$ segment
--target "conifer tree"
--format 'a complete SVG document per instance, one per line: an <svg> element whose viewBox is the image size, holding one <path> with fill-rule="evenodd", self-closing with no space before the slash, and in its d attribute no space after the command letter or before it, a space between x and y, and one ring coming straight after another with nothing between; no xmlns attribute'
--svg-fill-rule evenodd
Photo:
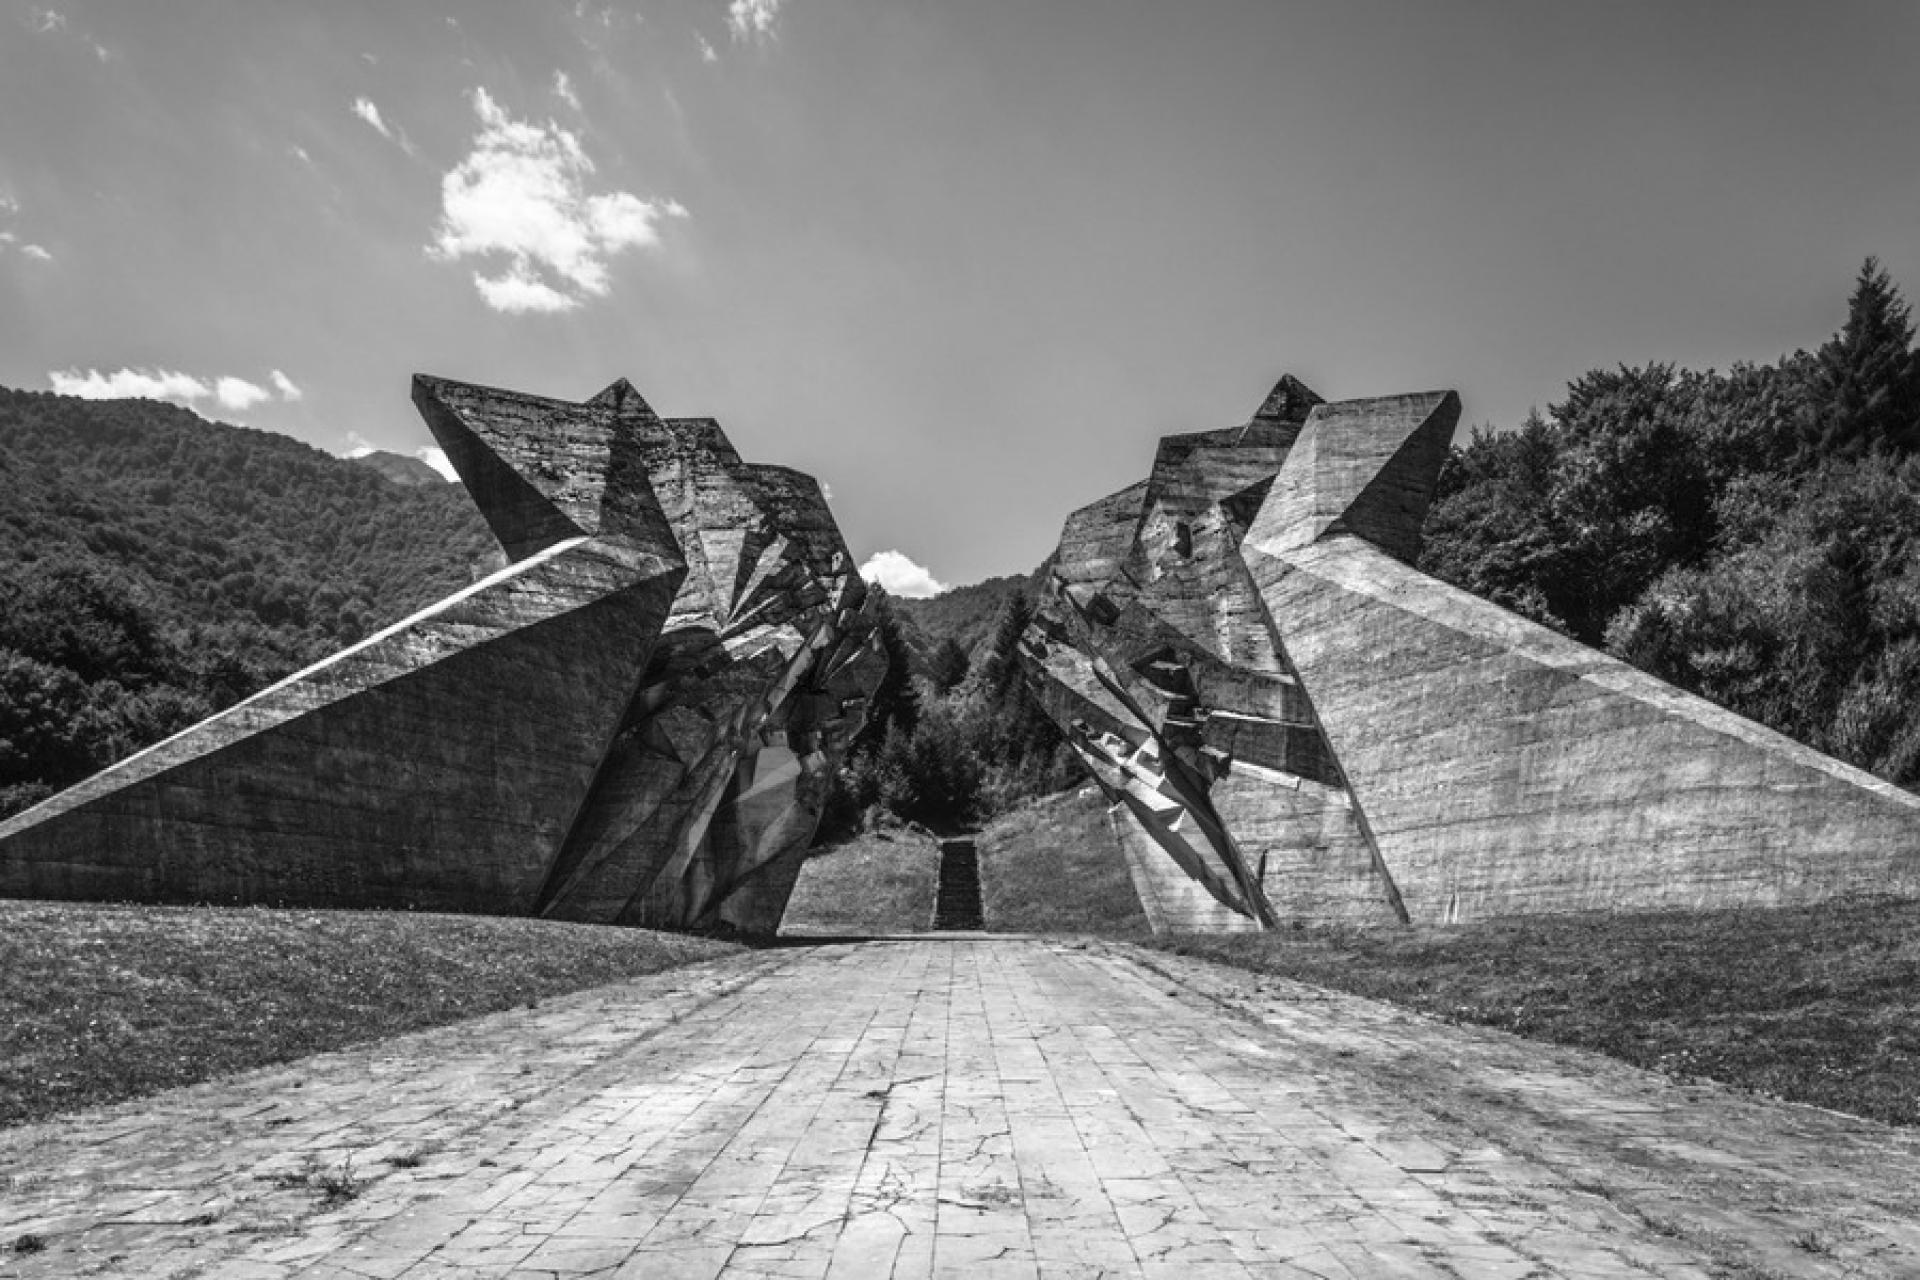
<svg viewBox="0 0 1920 1280"><path fill-rule="evenodd" d="M891 609L885 592L876 587L874 591L878 633L888 662L887 671L870 698L866 721L849 748L849 757L878 750L887 738L889 731L896 728L901 736L910 736L917 727L920 716L919 699L912 680L910 652Z"/></svg>
<svg viewBox="0 0 1920 1280"><path fill-rule="evenodd" d="M960 685L969 673L971 664L967 654L953 638L947 636L936 648L927 663L928 675L936 691L943 695Z"/></svg>
<svg viewBox="0 0 1920 1280"><path fill-rule="evenodd" d="M1819 350L1817 384L1823 404L1811 423L1807 446L1818 458L1849 457L1877 451L1912 452L1920 440L1920 373L1912 349L1914 330L1908 305L1876 258L1869 256L1861 267L1843 328Z"/></svg>

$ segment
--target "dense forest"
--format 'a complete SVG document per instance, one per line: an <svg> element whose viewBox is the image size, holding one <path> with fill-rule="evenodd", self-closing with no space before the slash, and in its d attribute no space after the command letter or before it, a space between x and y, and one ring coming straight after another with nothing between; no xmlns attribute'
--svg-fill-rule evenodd
<svg viewBox="0 0 1920 1280"><path fill-rule="evenodd" d="M1590 372L1569 386L1564 399L1507 433L1481 429L1450 457L1427 527L1422 568L1828 753L1908 787L1920 782L1920 455L1920 365L1909 308L1882 268L1870 258L1859 272L1842 327L1817 350L1723 372L1682 371L1667 363Z"/></svg>
<svg viewBox="0 0 1920 1280"><path fill-rule="evenodd" d="M0 389L0 687L0 814L12 812L463 585L495 545L460 485L396 485L373 468L333 457L285 436L206 422L185 409L150 401L99 401Z"/></svg>
<svg viewBox="0 0 1920 1280"><path fill-rule="evenodd" d="M991 593L976 592L964 601L969 616L997 598L990 627L970 653L957 637L972 631L953 628L940 640L913 651L914 622L900 618L904 603L881 594L881 635L890 659L889 671L870 702L868 722L850 749L830 798L819 839L825 843L850 833L872 814L882 813L942 830L963 828L995 816L1028 799L1062 789L1086 776L1080 765L1023 680L1016 650L1034 612L1023 578L1003 578Z"/></svg>
<svg viewBox="0 0 1920 1280"><path fill-rule="evenodd" d="M1513 430L1479 429L1450 455L1426 529L1425 570L1903 786L1920 785L1920 366L1908 304L1872 259L1858 274L1842 326L1824 345L1765 364L1699 373L1662 363L1589 372ZM0 390L0 814L12 811L465 584L496 549L458 485L406 484L278 435L207 423L185 410L147 401L90 401ZM1014 651L1039 585L1039 573L978 583L926 601L887 600L883 638L896 661L840 777L824 835L846 832L875 810L944 827L979 821L1082 776L1020 680Z"/></svg>

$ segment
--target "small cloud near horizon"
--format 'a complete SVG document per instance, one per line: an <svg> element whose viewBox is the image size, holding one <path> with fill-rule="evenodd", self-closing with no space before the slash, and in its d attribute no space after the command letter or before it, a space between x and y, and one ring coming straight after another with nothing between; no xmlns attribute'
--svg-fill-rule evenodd
<svg viewBox="0 0 1920 1280"><path fill-rule="evenodd" d="M243 412L259 404L275 399L275 392L248 380L230 374L202 377L174 370L125 367L108 373L91 367L83 371L78 368L49 371L48 378L54 393L88 399L116 399L143 398L176 403L198 411L199 402L212 400L219 408L232 412ZM302 392L277 369L270 377L283 401L299 400Z"/></svg>
<svg viewBox="0 0 1920 1280"><path fill-rule="evenodd" d="M881 587L891 595L912 599L925 599L949 590L948 585L937 581L928 570L897 550L890 549L874 553L859 569L862 579Z"/></svg>
<svg viewBox="0 0 1920 1280"><path fill-rule="evenodd" d="M444 450L434 446L424 446L416 450L413 456L424 462L442 475L449 481L458 481L460 478L457 471L450 462Z"/></svg>

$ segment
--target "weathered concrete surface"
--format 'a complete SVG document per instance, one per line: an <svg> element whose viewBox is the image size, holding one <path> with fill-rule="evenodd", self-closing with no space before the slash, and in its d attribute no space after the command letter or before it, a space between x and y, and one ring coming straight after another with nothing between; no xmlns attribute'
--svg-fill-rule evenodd
<svg viewBox="0 0 1920 1280"><path fill-rule="evenodd" d="M1244 427L1163 438L1149 479L1070 515L1022 658L1038 699L1111 799L1114 833L1156 931L1272 928L1287 922L1386 924L1584 910L1796 904L1863 892L1920 896L1920 798L1414 570L1425 516L1462 407L1451 391L1329 402L1286 377Z"/></svg>
<svg viewBox="0 0 1920 1280"><path fill-rule="evenodd" d="M1040 941L917 941L763 952L0 1135L0 1243L37 1234L43 1253L0 1252L0 1276L343 1276L924 1277L1503 1277L1910 1276L1920 1273L1920 1133L1670 1082L1594 1056L1442 1024L1349 997L1120 947ZM317 1176L345 1170L357 1194L329 1206Z"/></svg>
<svg viewBox="0 0 1920 1280"><path fill-rule="evenodd" d="M1369 833L1411 919L1434 922L1533 912L1806 903L1855 892L1920 895L1920 798L1407 566L1459 408L1450 392L1322 407L1309 420L1240 548L1287 657L1319 716Z"/></svg>
<svg viewBox="0 0 1920 1280"><path fill-rule="evenodd" d="M1113 802L1114 832L1155 930L1258 930L1288 918L1383 924L1400 919L1392 889L1368 841L1313 710L1281 653L1239 553L1241 541L1311 415L1329 412L1316 392L1284 376L1245 425L1166 437L1159 443L1149 480L1076 511L1066 522L1046 593L1022 651L1037 697Z"/></svg>
<svg viewBox="0 0 1920 1280"><path fill-rule="evenodd" d="M507 414L486 390L421 378L415 388L423 410L513 563L435 605L0 824L0 892L10 896L391 907L506 913L531 912L649 660L685 565L627 433L605 413L533 398L510 398Z"/></svg>
<svg viewBox="0 0 1920 1280"><path fill-rule="evenodd" d="M859 727L885 664L850 556L816 482L797 471L745 463L712 419L661 419L624 378L579 404L419 375L413 398L500 541L506 564L481 583L0 825L0 895L439 909L676 926L728 924L754 932L774 932L839 759Z"/></svg>

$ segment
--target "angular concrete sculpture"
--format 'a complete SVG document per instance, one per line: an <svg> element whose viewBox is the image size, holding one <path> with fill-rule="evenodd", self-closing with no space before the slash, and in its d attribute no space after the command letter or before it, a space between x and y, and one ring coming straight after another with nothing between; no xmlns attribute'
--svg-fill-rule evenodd
<svg viewBox="0 0 1920 1280"><path fill-rule="evenodd" d="M1070 517L1024 657L1041 699L1114 803L1115 832L1155 929L1270 928L1283 922L1434 922L1527 912L1805 902L1861 890L1920 895L1920 799L1415 570L1422 523L1460 411L1452 392L1328 404L1288 377L1244 427L1163 440L1151 478Z"/></svg>
<svg viewBox="0 0 1920 1280"><path fill-rule="evenodd" d="M552 916L602 922L775 928L819 812L820 795L884 666L850 559L814 482L799 473L744 464L711 420L660 420L625 380L578 404L417 376L413 398L499 540L508 564L469 588L0 825L0 895L396 907Z"/></svg>

